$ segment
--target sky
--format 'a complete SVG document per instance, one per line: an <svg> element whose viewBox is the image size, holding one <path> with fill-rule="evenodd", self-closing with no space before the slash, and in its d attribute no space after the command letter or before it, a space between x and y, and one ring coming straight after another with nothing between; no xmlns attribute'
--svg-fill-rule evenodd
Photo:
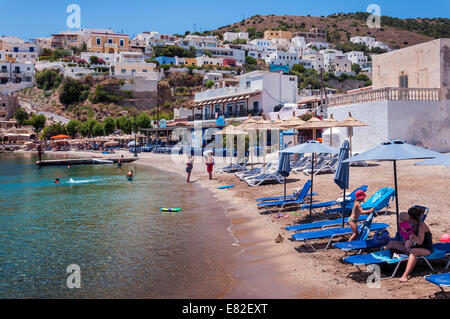
<svg viewBox="0 0 450 319"><path fill-rule="evenodd" d="M326 16L333 13L346 12L366 11L368 5L374 3L380 6L381 14L401 18L424 17L442 17L449 18L450 12L450 0L368 0L322 0L318 1L306 0L218 0L165 0L159 1L147 0L15 0L0 0L1 6L0 35L18 36L24 39L49 36L53 33L69 29L66 24L67 19L70 14L65 11L70 4L77 4L81 9L81 28L112 28L114 31L128 33L131 37L143 31L158 31L162 33L179 33L210 30L240 21L257 14L262 15L273 14L277 15Z"/></svg>

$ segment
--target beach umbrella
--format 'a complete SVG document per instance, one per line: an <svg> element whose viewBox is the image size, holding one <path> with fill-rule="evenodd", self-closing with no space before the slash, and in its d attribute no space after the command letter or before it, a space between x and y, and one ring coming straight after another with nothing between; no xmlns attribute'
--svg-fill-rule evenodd
<svg viewBox="0 0 450 319"><path fill-rule="evenodd" d="M286 177L288 177L290 173L291 168L290 167L290 154L288 153L283 153L280 155L279 162L278 171L284 178L284 198L286 201Z"/></svg>
<svg viewBox="0 0 450 319"><path fill-rule="evenodd" d="M246 130L249 131L258 131L263 132L263 161L265 165L266 157L267 131L270 130L275 130L279 131L283 129L278 126L270 121L264 119L264 116L263 118L259 120L255 123L249 126Z"/></svg>
<svg viewBox="0 0 450 319"><path fill-rule="evenodd" d="M402 140L389 140L374 148L352 157L344 161L348 163L362 161L376 160L377 161L392 161L394 170L395 195L396 205L397 231L399 229L399 212L398 197L397 174L397 166L396 168L397 161L405 160L426 159L435 158L441 156L441 153L408 144Z"/></svg>
<svg viewBox="0 0 450 319"><path fill-rule="evenodd" d="M293 129L294 131L294 144L297 144L298 140L297 142L296 135L297 137L295 130L301 128L301 126L306 122L304 121L298 117L295 117L295 116L290 119L286 121L282 124L280 126L285 129Z"/></svg>
<svg viewBox="0 0 450 319"><path fill-rule="evenodd" d="M334 181L343 191L343 200L342 227L344 227L345 212L346 202L346 191L349 186L349 163L342 162L349 158L349 141L345 140L340 149L338 166L336 172L335 176Z"/></svg>
<svg viewBox="0 0 450 319"><path fill-rule="evenodd" d="M311 168L311 184L310 207L310 217L312 214L312 200L313 186L314 172L315 154L318 153L335 154L339 154L339 150L325 145L317 141L308 141L308 142L291 147L280 151L281 154L285 153L292 154L297 154L312 153Z"/></svg>
<svg viewBox="0 0 450 319"><path fill-rule="evenodd" d="M238 128L238 129L246 131L249 128L254 125L257 121L249 115L247 120L246 120L236 127ZM253 170L253 152L251 152L251 148L253 144L254 138L254 134L250 134L249 137L249 154L251 158L251 162L252 168Z"/></svg>
<svg viewBox="0 0 450 319"><path fill-rule="evenodd" d="M127 145L129 146L127 147L135 146L139 146L140 145L137 141L137 143L134 141L129 142Z"/></svg>
<svg viewBox="0 0 450 319"><path fill-rule="evenodd" d="M50 138L52 139L68 139L69 137L70 136L66 135L60 134L62 135L57 135Z"/></svg>
<svg viewBox="0 0 450 319"><path fill-rule="evenodd" d="M235 137L233 136L240 135L247 135L248 133L233 126L233 125L229 125L220 131L214 133L213 135L225 135ZM233 155L230 151L230 160L232 164L232 157ZM234 153L234 149L233 147L233 151Z"/></svg>
<svg viewBox="0 0 450 319"><path fill-rule="evenodd" d="M316 140L316 133L317 129L324 129L329 128L336 125L331 123L323 121L318 118L313 116L300 127L302 129L312 129L313 131L313 140Z"/></svg>
<svg viewBox="0 0 450 319"><path fill-rule="evenodd" d="M343 121L337 124L337 127L347 127L349 128L350 148L350 156L352 156L352 141L353 131L353 127L362 127L367 126L369 125L362 122L361 122L352 117L351 113L349 111L349 117Z"/></svg>
<svg viewBox="0 0 450 319"><path fill-rule="evenodd" d="M445 155L441 154L440 156L433 159L432 159L417 163L414 165L434 165L449 166L450 168L450 156L449 154Z"/></svg>
<svg viewBox="0 0 450 319"><path fill-rule="evenodd" d="M332 146L332 131L333 127L337 127L339 123L336 119L333 118L333 114L330 114L330 117L324 120L324 122L329 123L330 135L330 144L328 145Z"/></svg>

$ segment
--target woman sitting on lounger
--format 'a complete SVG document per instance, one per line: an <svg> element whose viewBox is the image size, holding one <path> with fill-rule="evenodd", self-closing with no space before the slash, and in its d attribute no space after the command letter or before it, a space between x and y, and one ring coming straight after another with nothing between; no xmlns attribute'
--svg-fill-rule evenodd
<svg viewBox="0 0 450 319"><path fill-rule="evenodd" d="M405 282L411 277L409 275L414 268L417 262L417 257L422 257L430 255L433 251L432 236L430 229L425 223L421 222L421 218L424 213L423 209L413 207L408 210L409 220L413 229L413 234L410 235L410 240L416 244L408 251L408 249L403 241L397 241L391 240L385 249L391 249L402 253L409 254L408 262L404 273L400 280L400 281Z"/></svg>
<svg viewBox="0 0 450 319"><path fill-rule="evenodd" d="M363 210L361 206L361 205L364 201L365 197L367 196L365 192L362 190L358 190L355 194L355 202L352 211L351 215L348 220L348 224L349 224L351 228L353 233L350 238L349 241L355 241L358 235L358 229L357 222L359 219L361 214L365 214L374 212L376 210L373 208L369 210Z"/></svg>

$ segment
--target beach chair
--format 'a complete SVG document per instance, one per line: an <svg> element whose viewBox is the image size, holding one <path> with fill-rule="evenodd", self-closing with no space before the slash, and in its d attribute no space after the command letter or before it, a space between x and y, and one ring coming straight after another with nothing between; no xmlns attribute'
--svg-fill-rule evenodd
<svg viewBox="0 0 450 319"><path fill-rule="evenodd" d="M285 227L286 230L291 231L301 232L302 231L316 229L324 229L330 227L339 226L342 222L342 218L337 218L339 219L325 220L315 222L296 225ZM368 215L361 215L358 220L359 221L363 221L367 219ZM345 218L344 222L346 223L348 222L348 218Z"/></svg>
<svg viewBox="0 0 450 319"><path fill-rule="evenodd" d="M217 173L233 173L237 171L241 171L245 170L245 165L247 164L248 160L244 159L242 159L237 162L239 163L229 165L224 167L218 168L216 170Z"/></svg>
<svg viewBox="0 0 450 319"><path fill-rule="evenodd" d="M262 166L258 168L254 168L249 170L248 169L243 171L236 172L235 175L236 176L240 179L243 180L250 177L259 175L263 173L267 173L271 168L274 165L271 163L267 163Z"/></svg>
<svg viewBox="0 0 450 319"><path fill-rule="evenodd" d="M440 274L431 274L424 277L425 280L438 286L441 290L444 295L444 296L448 297L448 295L444 288L449 288L450 286L450 273L444 273Z"/></svg>
<svg viewBox="0 0 450 319"><path fill-rule="evenodd" d="M341 205L341 207L343 203L344 202L335 200L333 201L329 201L320 203L316 203L311 205L312 209L316 212L320 212L322 209L327 208L331 208L332 206ZM346 198L346 204L347 206L347 202L353 206L353 203L355 199L355 195L358 190L363 190L365 193L368 189L368 185L362 185L350 193ZM301 207L301 209L309 209L310 207L311 206L306 204Z"/></svg>
<svg viewBox="0 0 450 319"><path fill-rule="evenodd" d="M316 231L306 232L293 234L292 237L294 240L303 242L310 247L315 251L320 250L324 250L328 249L332 242L333 238L347 235L351 235L352 231L350 227L340 227L338 228L333 228ZM362 225L358 227L359 236L364 236L365 233L373 231L377 231L385 229L390 225L383 223L372 223L373 213L371 213L367 218ZM328 241L324 249L316 249L311 241L315 240L317 244L319 239L324 239L328 238Z"/></svg>
<svg viewBox="0 0 450 319"><path fill-rule="evenodd" d="M400 266L403 262L408 260L408 255L400 255L396 258L391 257L391 250L382 250L377 252L368 254L356 255L350 256L343 258L343 261L356 267L361 272L360 266L376 265L381 265L394 264L396 265L391 275L388 277L379 278L382 280L391 278L395 277L396 274ZM423 257L418 257L419 260L424 260L433 273L435 271L430 262L431 261L438 260L446 258L447 253L443 250L437 249L440 247L435 244L433 246L434 252L427 256Z"/></svg>
<svg viewBox="0 0 450 319"><path fill-rule="evenodd" d="M371 208L375 208L375 212L379 212L385 208L386 208L385 214L390 207L390 203L395 197L395 190L391 187L386 187L379 190L361 205L363 210L370 210ZM341 216L343 213L350 214L353 208L353 203L348 203L350 204L346 204L345 211L342 207L336 208L327 209L322 212L332 214L337 214Z"/></svg>
<svg viewBox="0 0 450 319"><path fill-rule="evenodd" d="M300 192L296 192L291 195L271 197L259 198L255 200L259 202L270 201L289 200L296 200L298 197L301 191L300 189ZM316 193L311 194L316 197L317 193ZM307 181L303 187L302 190L308 182L308 181ZM307 196L311 195L308 192Z"/></svg>
<svg viewBox="0 0 450 319"><path fill-rule="evenodd" d="M367 237L363 237L359 239L351 242L344 242L334 243L333 245L334 247L344 251L357 251L358 255L362 251L368 249L372 249L381 248L384 246L377 241L373 239L367 239ZM429 212L429 208L422 206L416 205L413 207L425 209L424 210L425 212L421 219L421 222L424 222ZM390 239L394 240L396 239L392 238Z"/></svg>
<svg viewBox="0 0 450 319"><path fill-rule="evenodd" d="M312 158L310 156L303 166L298 167L294 169L291 169L292 172L297 173L304 172L308 170L310 171L311 169L311 162ZM316 159L317 161L314 168L315 169L321 166L324 162L328 160L326 157L321 157Z"/></svg>
<svg viewBox="0 0 450 319"><path fill-rule="evenodd" d="M284 182L284 177L277 171L278 172L257 175L245 179L245 180L249 186L253 187L262 185L264 183L280 183L280 184Z"/></svg>
<svg viewBox="0 0 450 319"><path fill-rule="evenodd" d="M265 209L270 213L272 213L272 209L277 208L279 213L284 207L289 206L300 206L304 201L307 196L309 191L311 187L311 182L312 181L308 180L303 187L295 199L276 201L266 202L257 204L258 209Z"/></svg>
<svg viewBox="0 0 450 319"><path fill-rule="evenodd" d="M338 163L339 159L337 158L333 158L330 160L326 160L321 164L314 168L314 176L318 174L333 173L335 172L337 163ZM311 169L309 168L303 170L303 173L308 176L312 175L311 174Z"/></svg>

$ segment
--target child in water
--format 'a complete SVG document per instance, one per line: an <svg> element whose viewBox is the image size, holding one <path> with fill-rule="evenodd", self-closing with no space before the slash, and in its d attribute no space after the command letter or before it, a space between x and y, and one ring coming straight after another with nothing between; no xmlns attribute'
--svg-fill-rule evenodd
<svg viewBox="0 0 450 319"><path fill-rule="evenodd" d="M60 182L59 178L57 178L54 180L54 184L60 184Z"/></svg>
<svg viewBox="0 0 450 319"><path fill-rule="evenodd" d="M134 175L133 170L130 170L127 175L127 179L131 181L133 179Z"/></svg>

